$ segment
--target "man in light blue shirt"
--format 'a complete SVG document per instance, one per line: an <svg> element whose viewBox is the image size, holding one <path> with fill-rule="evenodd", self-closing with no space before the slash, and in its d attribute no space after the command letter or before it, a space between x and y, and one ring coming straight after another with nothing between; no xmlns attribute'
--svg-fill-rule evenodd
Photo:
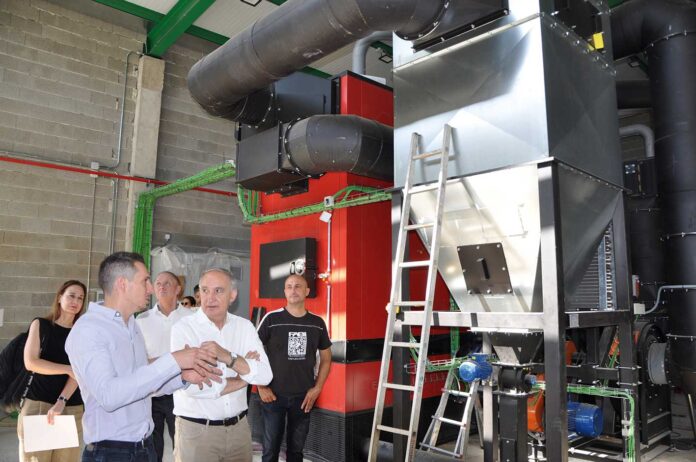
<svg viewBox="0 0 696 462"><path fill-rule="evenodd" d="M105 297L103 304L90 303L87 313L76 322L66 342L66 349L84 400L83 432L86 446L81 461L113 460L125 457L134 462L155 462L156 455L152 439L151 396L173 392L191 384L202 387L211 385L211 380L221 382L222 371L216 368L216 355L209 350L201 348L187 348L163 355L151 363L148 362L144 340L133 315L144 308L153 289L148 272L140 255L127 252L118 252L107 257L100 265L99 282Z"/></svg>

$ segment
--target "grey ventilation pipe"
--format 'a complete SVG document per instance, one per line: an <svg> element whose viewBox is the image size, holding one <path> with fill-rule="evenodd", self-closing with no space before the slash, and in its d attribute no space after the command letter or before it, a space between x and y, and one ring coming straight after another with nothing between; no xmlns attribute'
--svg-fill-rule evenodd
<svg viewBox="0 0 696 462"><path fill-rule="evenodd" d="M285 134L285 151L291 163L302 173L312 175L335 171L343 171L379 179L393 180L393 129L378 122L357 116L347 115L316 115L302 120L292 125Z"/></svg>
<svg viewBox="0 0 696 462"><path fill-rule="evenodd" d="M643 124L636 124L632 125L628 125L620 128L619 133L621 137L640 136L643 138L645 149L645 154L647 158L653 158L655 154L654 151L654 143L655 143L653 130L649 127Z"/></svg>
<svg viewBox="0 0 696 462"><path fill-rule="evenodd" d="M352 57L352 71L358 74L365 75L366 73L366 57L370 46L377 41L386 40L392 40L392 32L388 31L379 31L357 41L353 48Z"/></svg>
<svg viewBox="0 0 696 462"><path fill-rule="evenodd" d="M327 55L376 31L393 30L400 36L411 39L425 35L433 29L449 3L449 0L290 0L197 62L188 73L188 85L193 98L207 111L214 115L246 123L257 123L272 104L273 92L269 85Z"/></svg>
<svg viewBox="0 0 696 462"><path fill-rule="evenodd" d="M696 221L693 214L696 209L696 96L696 86L693 79L696 74L696 3L688 0L632 0L612 10L611 21L613 49L615 59L642 52L648 55L648 69L655 126L655 154L658 177L658 190L662 203L667 266L666 273L667 285L684 285L696 284ZM696 291L683 289L670 292L666 302L670 323L670 361L679 373L681 385L688 394L696 395L696 335Z"/></svg>

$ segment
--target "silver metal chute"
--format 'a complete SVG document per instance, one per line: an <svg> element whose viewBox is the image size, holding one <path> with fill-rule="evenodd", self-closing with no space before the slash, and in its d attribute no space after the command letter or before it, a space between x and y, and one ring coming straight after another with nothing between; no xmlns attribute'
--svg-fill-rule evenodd
<svg viewBox="0 0 696 462"><path fill-rule="evenodd" d="M536 163L449 180L447 187L442 230L439 271L462 311L473 312L541 312L541 274L539 264L539 250L541 234L539 202L539 177ZM566 299L570 299L581 281L614 214L621 192L618 188L564 165L559 171L561 221ZM467 285L465 272L472 270L463 267L460 254L464 247L490 245L500 245L504 256L504 268L488 268L490 278L497 270L508 275L511 292L493 290L490 294ZM432 192L424 192L412 198L412 223L423 223L432 220L435 198ZM431 240L431 231L425 228L418 231L426 246Z"/></svg>

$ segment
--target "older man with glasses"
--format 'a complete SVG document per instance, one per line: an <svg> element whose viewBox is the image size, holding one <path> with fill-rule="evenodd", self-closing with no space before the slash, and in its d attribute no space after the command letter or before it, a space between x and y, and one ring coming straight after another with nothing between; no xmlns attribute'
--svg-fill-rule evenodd
<svg viewBox="0 0 696 462"><path fill-rule="evenodd" d="M143 335L149 360L152 361L170 352L170 339L172 327L175 323L184 317L194 313L190 310L183 307L178 301L181 288L178 277L170 271L163 271L157 275L154 285L155 295L157 302L154 307L138 316L136 321ZM171 393L152 398L152 416L154 423L153 440L158 462L162 462L164 449L164 432L165 422L173 445L175 438L175 418L173 412L174 405Z"/></svg>

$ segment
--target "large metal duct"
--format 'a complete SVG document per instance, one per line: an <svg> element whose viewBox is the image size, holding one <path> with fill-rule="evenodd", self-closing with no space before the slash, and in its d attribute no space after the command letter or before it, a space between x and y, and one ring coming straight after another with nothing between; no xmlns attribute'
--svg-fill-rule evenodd
<svg viewBox="0 0 696 462"><path fill-rule="evenodd" d="M285 135L285 149L292 164L302 172L311 175L334 171L343 171L374 178L389 180L393 179L393 133L392 128L375 121L358 116L342 115L316 115L300 121L292 125Z"/></svg>
<svg viewBox="0 0 696 462"><path fill-rule="evenodd" d="M207 111L214 115L247 123L256 123L259 110L264 111L271 104L272 92L267 90L254 97L253 93L266 88L272 83L337 50L376 31L393 30L402 37L416 38L424 35L434 28L449 2L440 0L290 0L196 63L189 72L188 85L193 98Z"/></svg>
<svg viewBox="0 0 696 462"><path fill-rule="evenodd" d="M662 198L667 255L667 283L671 285L687 285L696 283L696 169L696 87L693 82L696 71L696 3L688 0L633 0L614 9L611 19L614 56L618 58L645 51L648 57L651 94L655 123L656 142L655 146L658 177L658 192ZM674 290L667 295L667 305L671 328L670 341L671 361L681 373L682 385L689 394L696 394L696 329L696 291Z"/></svg>

